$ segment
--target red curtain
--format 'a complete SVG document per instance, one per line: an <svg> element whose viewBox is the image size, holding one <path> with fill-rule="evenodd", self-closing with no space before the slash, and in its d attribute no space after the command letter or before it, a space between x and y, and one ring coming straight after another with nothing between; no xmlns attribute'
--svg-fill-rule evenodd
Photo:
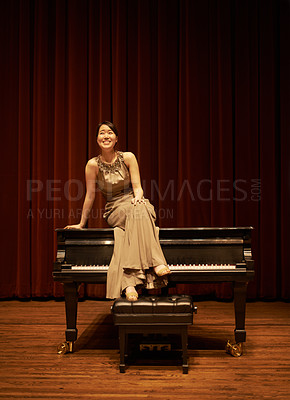
<svg viewBox="0 0 290 400"><path fill-rule="evenodd" d="M290 6L288 1L259 0L210 0L206 1L182 0L5 0L0 3L1 33L1 148L1 208L2 218L1 241L0 298L62 297L62 287L52 281L52 268L56 253L55 228L78 222L85 193L84 168L88 159L96 155L95 128L98 122L106 119L114 121L120 132L119 149L135 152L139 162L144 192L156 207L159 227L220 226L254 226L252 246L256 273L255 281L249 285L248 297L260 299L290 299L290 269L288 264L290 179L289 144L289 80ZM194 294L213 294L219 298L229 298L232 290L226 285L193 285L178 288ZM107 227L102 217L104 201L98 193L89 223L89 227ZM82 295L105 297L105 285L89 285L82 289Z"/></svg>

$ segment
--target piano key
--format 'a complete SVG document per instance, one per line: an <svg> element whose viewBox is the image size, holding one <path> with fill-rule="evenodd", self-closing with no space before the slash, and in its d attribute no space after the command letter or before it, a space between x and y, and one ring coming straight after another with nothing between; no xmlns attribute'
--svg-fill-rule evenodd
<svg viewBox="0 0 290 400"><path fill-rule="evenodd" d="M232 264L188 264L190 265L184 264L178 264L174 265L172 264L168 264L169 269L172 271L182 270L186 271L193 270L227 270L236 269L236 265ZM108 265L72 265L70 270L76 270L80 271L85 270L94 271L107 271L109 267Z"/></svg>

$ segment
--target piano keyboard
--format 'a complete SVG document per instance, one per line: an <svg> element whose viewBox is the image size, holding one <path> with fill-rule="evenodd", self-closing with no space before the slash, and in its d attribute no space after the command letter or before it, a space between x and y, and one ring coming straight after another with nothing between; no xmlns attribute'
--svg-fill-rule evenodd
<svg viewBox="0 0 290 400"><path fill-rule="evenodd" d="M229 270L236 269L236 265L228 264L188 264L190 265L184 264L180 264L174 265L170 264L168 266L171 271L175 271L208 270ZM109 267L108 265L68 265L68 269L79 271L107 271Z"/></svg>

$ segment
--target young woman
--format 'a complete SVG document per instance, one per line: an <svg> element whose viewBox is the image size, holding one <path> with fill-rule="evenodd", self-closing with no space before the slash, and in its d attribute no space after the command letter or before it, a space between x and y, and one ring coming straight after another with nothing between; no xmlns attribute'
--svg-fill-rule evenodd
<svg viewBox="0 0 290 400"><path fill-rule="evenodd" d="M167 279L166 275L170 273L159 242L158 231L155 225L156 214L153 207L148 200L144 198L142 189L138 164L136 158L133 153L116 151L115 147L118 141L118 132L114 124L108 121L104 121L97 126L96 136L97 142L101 150L101 154L89 160L85 168L86 184L86 193L80 223L76 225L69 225L65 229L81 229L85 226L95 198L95 185L97 184L100 190L107 200L104 217L110 226L114 227L114 235L115 241L113 254L107 276L107 298L114 298L119 297L123 291L130 302L138 300L137 286L142 285L149 289L163 286L167 284Z"/></svg>

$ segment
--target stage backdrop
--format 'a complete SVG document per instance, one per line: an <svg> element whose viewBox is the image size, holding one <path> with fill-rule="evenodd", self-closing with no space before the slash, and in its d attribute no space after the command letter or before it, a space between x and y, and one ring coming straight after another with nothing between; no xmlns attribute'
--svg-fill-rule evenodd
<svg viewBox="0 0 290 400"><path fill-rule="evenodd" d="M98 154L95 139L95 128L98 122L106 119L114 122L120 130L119 150L135 152L139 162L145 194L156 207L159 227L253 226L253 256L255 260L256 278L249 286L249 298L290 299L289 235L290 164L289 121L289 24L289 1L225 0L196 1L192 0L66 0L5 0L0 2L1 34L1 267L0 293L2 298L62 297L62 286L52 281L52 268L56 253L55 228L78 222L85 193L84 168L88 159ZM178 288L194 294L214 295L219 298L231 298L231 289L225 285L198 285ZM88 227L107 227L101 216L104 202L98 193ZM92 285L81 289L81 295L104 297L105 287Z"/></svg>

